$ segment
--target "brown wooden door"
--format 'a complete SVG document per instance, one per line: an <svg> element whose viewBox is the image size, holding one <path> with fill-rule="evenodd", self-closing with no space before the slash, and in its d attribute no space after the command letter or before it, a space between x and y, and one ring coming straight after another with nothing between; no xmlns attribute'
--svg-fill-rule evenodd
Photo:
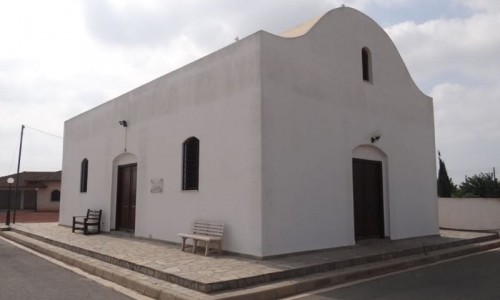
<svg viewBox="0 0 500 300"><path fill-rule="evenodd" d="M371 238L384 238L384 220L383 197L382 170L382 163L379 161L364 160L358 159L353 159L353 178L354 212L355 237L357 240Z"/></svg>
<svg viewBox="0 0 500 300"><path fill-rule="evenodd" d="M136 198L137 166L135 163L132 165L118 166L117 198L116 228L117 230L134 231L135 227Z"/></svg>
<svg viewBox="0 0 500 300"><path fill-rule="evenodd" d="M37 208L37 191L35 190L27 190L23 192L25 193L24 194L23 209L36 210Z"/></svg>

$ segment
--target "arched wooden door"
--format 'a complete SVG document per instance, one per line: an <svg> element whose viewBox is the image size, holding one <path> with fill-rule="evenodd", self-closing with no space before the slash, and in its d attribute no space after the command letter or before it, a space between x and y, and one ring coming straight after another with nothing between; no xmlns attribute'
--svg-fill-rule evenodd
<svg viewBox="0 0 500 300"><path fill-rule="evenodd" d="M116 214L116 229L126 231L135 231L136 196L137 168L137 164L132 164L130 165L118 166L117 197L116 205L117 209Z"/></svg>

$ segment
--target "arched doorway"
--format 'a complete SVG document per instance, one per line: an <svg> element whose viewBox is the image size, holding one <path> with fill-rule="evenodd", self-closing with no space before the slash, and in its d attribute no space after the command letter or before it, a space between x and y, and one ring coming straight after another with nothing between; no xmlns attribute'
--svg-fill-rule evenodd
<svg viewBox="0 0 500 300"><path fill-rule="evenodd" d="M384 238L386 234L385 229L384 190L384 166L387 160L385 154L379 149L369 145L357 147L353 152L352 166L353 194L354 220L354 232L356 240L375 238Z"/></svg>
<svg viewBox="0 0 500 300"><path fill-rule="evenodd" d="M137 160L135 156L129 153L124 153L116 158L114 161L114 168L116 176L115 209L115 229L117 230L133 232L135 230L136 212L137 175Z"/></svg>

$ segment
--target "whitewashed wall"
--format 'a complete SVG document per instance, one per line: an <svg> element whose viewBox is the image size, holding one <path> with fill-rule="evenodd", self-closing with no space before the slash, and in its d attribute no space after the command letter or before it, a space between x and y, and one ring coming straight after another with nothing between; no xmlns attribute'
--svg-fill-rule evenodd
<svg viewBox="0 0 500 300"><path fill-rule="evenodd" d="M500 230L500 198L438 198L439 208L439 223L440 227L445 228L467 230Z"/></svg>
<svg viewBox="0 0 500 300"><path fill-rule="evenodd" d="M352 175L352 157L374 158L383 162L384 178L384 206L386 235L392 239L438 234L433 107L432 100L416 87L394 45L383 29L364 14L349 8L341 8L328 12L306 35L288 39L268 34L264 35L262 55L263 65L263 202L264 254L268 255L350 245L355 243L354 234ZM362 81L361 50L365 46L372 52L373 84ZM372 145L370 139L375 130L381 130L382 138ZM366 151L354 151L362 147Z"/></svg>
<svg viewBox="0 0 500 300"><path fill-rule="evenodd" d="M71 216L83 214L87 208L103 209L104 231L114 229L116 209L116 179L118 166L136 161L138 168L136 220L135 235L180 243L177 233L190 231L192 222L201 219L226 223L223 245L224 250L261 256L261 169L260 148L261 140L260 97L260 35L258 34L237 42L200 60L153 81L66 122L65 129L61 211L60 224L71 225ZM200 139L200 170L199 191L182 191L182 143L192 135ZM79 193L80 163L85 158L89 159L88 192ZM164 179L163 193L150 193L151 179ZM127 130L117 123L121 120L128 120ZM125 140L127 149L124 154Z"/></svg>

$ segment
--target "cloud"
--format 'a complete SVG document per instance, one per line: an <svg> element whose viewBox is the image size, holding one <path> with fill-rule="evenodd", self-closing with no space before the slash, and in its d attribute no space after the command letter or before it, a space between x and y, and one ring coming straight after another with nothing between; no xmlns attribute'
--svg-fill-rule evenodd
<svg viewBox="0 0 500 300"><path fill-rule="evenodd" d="M446 80L450 81L496 82L500 61L496 57L500 48L500 36L496 32L496 28L500 28L500 13L479 13L465 19L440 19L418 24L411 22L405 22L386 29L404 57L408 67L417 80L422 82L428 87L435 82Z"/></svg>
<svg viewBox="0 0 500 300"><path fill-rule="evenodd" d="M170 6L174 9L169 9L165 6L160 6L158 1L146 1L142 2L125 1L121 2L101 1L83 1L82 4L84 11L85 23L93 37L104 42L114 44L132 47L145 46L153 47L161 44L166 45L171 38L181 33L182 27L175 23L176 16L181 16L187 13L176 9L184 6Z"/></svg>
<svg viewBox="0 0 500 300"><path fill-rule="evenodd" d="M500 118L496 117L500 109L500 86L480 86L472 88L456 84L445 83L437 86L432 90L431 95L435 101L435 112L438 143L452 147L461 148L460 145L469 145L479 138L483 141L497 142L500 138ZM466 150L462 148L461 151Z"/></svg>
<svg viewBox="0 0 500 300"><path fill-rule="evenodd" d="M270 27L271 29L294 25L298 22L297 15L310 15L311 18L332 8L339 5L339 1L317 1L297 0L291 5L286 0L280 0L268 2L258 1L254 2L250 1L221 0L215 1L169 1L151 0L143 2L131 1L115 1L108 0L104 1L83 1L85 21L90 34L102 42L120 46L136 47L141 46L151 47L166 46L182 36L193 38L200 47L206 49L213 49L216 45L220 47L225 44L232 42L235 36L246 36L263 28Z"/></svg>
<svg viewBox="0 0 500 300"><path fill-rule="evenodd" d="M460 3L460 4L465 6L472 10L476 11L485 12L483 11L496 12L500 12L500 2L496 0L476 0L472 1L468 0L456 0L456 2Z"/></svg>
<svg viewBox="0 0 500 300"><path fill-rule="evenodd" d="M500 36L496 32L496 28L500 28L500 1L457 1L456 3L467 6L473 13L466 18L442 18L420 23L409 21L397 24L386 29L401 53L412 75L420 87L434 98L436 138L436 145L445 159L450 173L456 183L463 181L465 175L470 176L480 172L491 172L492 167L500 167L500 158L497 154L500 150L500 119L495 115L500 109L500 83L497 78L500 67L500 60L496 58L500 50Z"/></svg>
<svg viewBox="0 0 500 300"><path fill-rule="evenodd" d="M465 175L471 176L480 172L491 172L492 168L500 166L499 156L500 150L500 118L497 117L500 110L500 85L469 87L456 84L445 83L435 86L430 95L434 98L435 108L436 145L446 160L448 170L455 183L463 181Z"/></svg>
<svg viewBox="0 0 500 300"><path fill-rule="evenodd" d="M423 90L434 97L436 110L436 128L437 144L441 149L449 169L472 168L478 166L500 165L497 155L499 142L494 142L496 123L491 114L497 110L499 85L497 78L500 62L496 57L500 51L500 36L495 31L500 25L500 0L450 0L437 2L433 0L303 0L249 1L221 0L206 1L198 0L120 0L84 1L49 0L45 1L17 0L0 3L0 35L4 41L0 50L0 135L0 175L14 171L20 128L23 124L62 136L64 121L78 114L234 42L236 36L242 38L262 29L274 33L279 33L344 4L361 10L382 24L391 24L386 29L400 51L411 73ZM61 167L61 148L54 138L27 128L22 166L26 170L54 170ZM466 143L471 151L465 164L460 142Z"/></svg>

